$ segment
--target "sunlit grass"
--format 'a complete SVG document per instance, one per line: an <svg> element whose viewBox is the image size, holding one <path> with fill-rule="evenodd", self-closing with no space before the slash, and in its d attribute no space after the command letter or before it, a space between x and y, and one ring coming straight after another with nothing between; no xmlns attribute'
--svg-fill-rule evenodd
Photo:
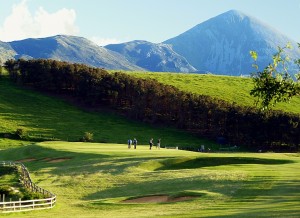
<svg viewBox="0 0 300 218"><path fill-rule="evenodd" d="M299 182L300 154L252 153L202 153L165 149L159 149L149 150L148 145L140 145L137 150L127 148L126 144L108 144L57 142L44 142L37 145L31 145L5 150L0 153L0 159L22 160L28 158L32 158L36 160L25 163L32 174L32 178L38 185L55 193L58 197L58 205L53 209L45 211L23 213L15 215L8 215L12 217L130 217L296 217L300 215L300 209L299 205L300 197ZM181 196L187 194L197 197L187 201L172 203L122 203L124 199L145 196L158 195ZM56 158L67 158L64 162L52 163L48 161Z"/></svg>
<svg viewBox="0 0 300 218"><path fill-rule="evenodd" d="M17 87L5 79L0 81L0 132L9 132L14 131L18 128L23 128L30 133L51 136L65 140L76 140L87 131L94 133L94 140L107 143L56 142L46 142L35 144L31 142L0 139L0 160L8 160L21 161L28 158L34 160L25 163L31 173L34 182L57 195L57 205L52 210L36 211L21 213L0 215L4 217L58 217L125 217L259 217L300 217L300 174L300 157L299 153L291 154L261 153L200 153L169 149L149 149L147 141L151 137L162 138L162 145L198 145L211 142L201 140L191 135L173 129L150 126L131 121L111 113L88 112L77 108L63 101L28 90ZM198 197L191 200L173 203L122 203L124 199L145 196L158 195L181 196L186 194ZM126 141L130 137L137 137L139 141L137 149L127 149ZM181 75L177 82L176 86L185 85L185 75ZM10 183L10 177L5 177L0 184ZM61 158L63 162L50 162ZM192 76L187 83L193 84Z"/></svg>
<svg viewBox="0 0 300 218"><path fill-rule="evenodd" d="M30 135L36 137L41 137L54 138L67 141L77 141L83 136L85 132L89 132L93 134L94 142L126 143L129 138L137 138L139 144L148 142L150 138L158 139L162 138L162 146L168 145L171 146L197 146L203 143L212 147L216 146L212 142L198 138L190 134L171 128L165 128L158 126L147 125L140 122L129 120L112 112L104 111L94 112L79 108L55 97L45 95L35 91L22 88L13 84L6 78L0 78L0 133L13 133L19 128L23 129ZM2 144L0 138L0 150L6 144Z"/></svg>
<svg viewBox="0 0 300 218"><path fill-rule="evenodd" d="M180 90L202 95L208 95L217 98L222 99L231 103L235 103L239 105L248 106L255 106L255 100L257 100L250 95L250 91L253 87L252 79L247 78L228 76L208 75L194 74L172 73L160 73L138 72L127 72L131 75L140 78L150 78L155 79L160 82L165 84L172 85L180 89ZM300 96L293 98L290 103L281 103L277 105L274 109L286 111L287 112L300 113Z"/></svg>

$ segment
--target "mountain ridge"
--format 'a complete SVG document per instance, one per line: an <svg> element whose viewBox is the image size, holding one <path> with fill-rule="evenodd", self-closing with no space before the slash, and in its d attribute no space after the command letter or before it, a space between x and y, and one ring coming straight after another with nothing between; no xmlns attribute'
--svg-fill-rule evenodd
<svg viewBox="0 0 300 218"><path fill-rule="evenodd" d="M285 46L289 41L296 47L296 43L273 28L267 25L255 18L247 15L239 11L231 10L201 23L181 34L175 37L168 39L162 43L171 44L174 51L183 56L195 67L199 70L211 72L215 74L232 75L250 74L253 71L252 66L253 61L249 54L249 50L254 50L259 54L258 65L264 67L270 63L273 54L277 52L277 46ZM300 51L287 51L294 58L300 55Z"/></svg>
<svg viewBox="0 0 300 218"><path fill-rule="evenodd" d="M23 40L15 41L9 43L16 52L16 58L23 56L27 56L27 58L32 58L36 59L39 58L52 59L56 60L87 64L94 67L100 67L110 69L133 70L145 70L129 62L126 58L115 52L109 50L105 48L99 46L87 39L83 37L64 35L57 35L52 37L40 38L31 38Z"/></svg>
<svg viewBox="0 0 300 218"><path fill-rule="evenodd" d="M105 46L105 48L109 49L116 52L120 53L133 63L140 67L141 67L150 71L163 72L194 72L197 70L189 64L185 58L173 51L170 45L165 44L161 43L153 43L143 40L135 40L129 42L117 44L113 44Z"/></svg>
<svg viewBox="0 0 300 218"><path fill-rule="evenodd" d="M259 20L240 11L234 10L230 10L207 20L176 36L159 43L154 43L143 40L136 40L128 42L108 45L103 47L97 45L84 37L63 35L59 35L42 38L32 38L10 42L0 42L0 62L4 63L7 59L15 59L22 58L26 59L39 58L53 59L57 60L87 64L91 66L115 70L160 71L165 72L208 73L237 76L242 75L248 75L255 70L252 67L253 61L249 53L252 50L256 51L258 55L257 63L261 70L272 62L272 57L277 51L278 46L284 47L289 41L295 49L298 47L296 42L286 36L267 24ZM286 52L293 59L300 59L300 50L294 49ZM296 65L291 63L289 69L293 75L300 70Z"/></svg>

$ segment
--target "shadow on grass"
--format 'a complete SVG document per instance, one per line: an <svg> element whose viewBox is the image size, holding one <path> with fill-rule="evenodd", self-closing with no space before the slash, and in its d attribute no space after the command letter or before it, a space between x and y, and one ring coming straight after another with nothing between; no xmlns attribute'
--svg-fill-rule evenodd
<svg viewBox="0 0 300 218"><path fill-rule="evenodd" d="M28 170L39 170L50 167L52 168L52 172L59 173L60 170L64 171L64 169L74 166L82 167L87 164L89 165L94 163L104 158L110 157L108 155L87 153L81 153L66 151L57 150L50 148L43 147L35 144L31 144L31 145L19 147L17 148L7 149L1 152L0 156L0 160L17 161L21 162L27 159L31 159L31 161L25 162L24 161L24 165L30 169ZM53 163L49 162L56 159L67 159L62 162Z"/></svg>
<svg viewBox="0 0 300 218"><path fill-rule="evenodd" d="M33 158L35 161L26 162L25 165L31 170L40 170L44 168L51 168L51 173L59 175L63 174L66 175L73 175L77 173L79 174L83 172L90 174L101 171L102 172L108 172L113 175L116 175L122 173L132 166L139 166L139 168L146 168L151 171L170 170L193 169L217 166L243 164L259 164L270 165L294 163L292 160L272 159L268 159L244 157L204 157L192 159L188 158L148 157L142 157L136 156L137 157L112 156L103 154L85 153L57 150L33 144L27 146L9 149L2 151L0 155L0 160L11 160L16 161L28 158ZM62 162L52 163L48 160L55 159L60 159L67 159ZM153 165L157 165L155 166L151 167Z"/></svg>
<svg viewBox="0 0 300 218"><path fill-rule="evenodd" d="M208 217L225 217L229 218L242 217L300 217L300 211L299 207L300 197L299 180L291 180L279 181L274 178L270 177L263 177L259 179L256 177L256 181L249 181L244 185L243 189L239 190L234 194L232 199L225 205L219 205L208 209L212 213L217 215ZM266 186L267 184L268 188L261 186Z"/></svg>
<svg viewBox="0 0 300 218"><path fill-rule="evenodd" d="M93 193L84 197L83 200L97 200L97 204L106 204L106 199L117 198L132 198L145 196L158 195L175 195L179 193L187 192L187 190L192 190L196 193L199 193L195 196L200 196L205 195L200 193L205 190L205 192L221 193L226 191L225 189L229 188L234 189L238 187L235 182L231 182L227 179L216 181L214 181L214 186L210 185L212 181L204 176L191 176L184 178L176 178L152 180L147 180L132 182L127 181L126 183L121 184L117 184L117 186ZM156 174L151 177L155 178Z"/></svg>
<svg viewBox="0 0 300 218"><path fill-rule="evenodd" d="M123 173L130 167L139 165L141 162L153 160L153 157L128 157L112 155L89 153L84 153L68 151L58 150L41 146L34 144L29 145L5 150L0 153L0 160L13 161L24 161L24 165L27 167L30 172L37 172L46 168L50 169L49 173L56 175L65 175L88 174L92 174L98 172L108 173L112 175L117 175ZM155 161L160 161L166 159L166 157L155 157ZM51 162L51 160L56 160L59 159L64 160L60 162ZM25 161L29 159L31 161Z"/></svg>
<svg viewBox="0 0 300 218"><path fill-rule="evenodd" d="M191 169L206 167L209 167L226 165L247 164L258 164L269 165L286 164L293 163L295 162L290 160L274 159L253 158L247 157L201 157L203 158L189 159L178 159L178 158L166 160L161 162L162 166L156 169L157 170L170 170Z"/></svg>

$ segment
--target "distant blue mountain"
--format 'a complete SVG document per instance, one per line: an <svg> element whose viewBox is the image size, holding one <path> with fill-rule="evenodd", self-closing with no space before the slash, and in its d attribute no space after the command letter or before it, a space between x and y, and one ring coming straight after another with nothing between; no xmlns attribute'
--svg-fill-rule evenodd
<svg viewBox="0 0 300 218"><path fill-rule="evenodd" d="M40 58L47 59L51 59L76 63L81 63L96 67L107 68L105 69L128 70L145 70L128 61L125 57L120 54L99 46L88 40L82 37L61 35L51 37L34 39L27 39L18 41L14 41L9 43L11 47L16 53L15 58L37 59Z"/></svg>
<svg viewBox="0 0 300 218"><path fill-rule="evenodd" d="M216 74L233 75L250 74L253 70L252 65L253 61L249 54L250 49L258 52L259 57L257 63L262 69L272 62L271 56L277 51L277 46L284 46L290 41L294 48L289 54L293 58L300 58L300 53L296 43L276 30L253 17L247 15L238 11L232 10L210 19L175 37L165 41L164 43L172 45L173 50L187 59L187 61L200 71ZM295 72L295 65L291 65L291 70Z"/></svg>
<svg viewBox="0 0 300 218"><path fill-rule="evenodd" d="M109 45L101 47L82 37L60 35L51 37L36 39L28 39L6 43L0 41L0 62L4 62L9 59L16 58L34 59L38 58L53 59L86 64L91 66L117 70L126 70L174 72L190 72L209 73L227 75L247 75L254 71L252 67L253 61L249 54L250 50L255 50L258 54L258 58L257 63L262 69L272 62L272 55L277 52L277 46L284 47L289 41L295 49L288 52L292 60L300 57L300 51L297 47L297 43L271 27L254 18L236 10L232 10L208 20L173 38L167 40L162 43L153 43L145 41L133 41L125 43ZM294 64L290 64L289 68L292 73L296 73L299 69Z"/></svg>
<svg viewBox="0 0 300 218"><path fill-rule="evenodd" d="M163 72L194 72L197 70L189 64L185 58L173 51L170 45L159 43L157 44L145 41L136 40L130 42L118 44L111 44L104 47L108 49L119 53L127 58L131 62L135 64L140 67L150 71Z"/></svg>

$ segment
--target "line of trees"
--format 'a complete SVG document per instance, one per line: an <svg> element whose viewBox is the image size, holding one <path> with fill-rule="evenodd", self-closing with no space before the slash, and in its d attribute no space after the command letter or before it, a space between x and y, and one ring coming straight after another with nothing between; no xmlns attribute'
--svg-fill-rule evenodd
<svg viewBox="0 0 300 218"><path fill-rule="evenodd" d="M183 92L172 86L162 84L152 79L144 79L136 78L122 72L109 73L103 69L93 68L80 64L73 64L51 60L31 60L27 61L23 60L9 60L4 64L12 80L23 85L34 87L39 90L71 96L78 101L92 107L108 107L112 109L117 110L128 117L150 123L160 124L177 127L197 134L200 136L215 139L218 137L225 137L230 144L245 145L252 149L293 150L298 150L300 142L300 116L296 114L287 113L279 111L271 111L264 113L255 108L238 106L219 99L215 99L209 96L199 95Z"/></svg>

